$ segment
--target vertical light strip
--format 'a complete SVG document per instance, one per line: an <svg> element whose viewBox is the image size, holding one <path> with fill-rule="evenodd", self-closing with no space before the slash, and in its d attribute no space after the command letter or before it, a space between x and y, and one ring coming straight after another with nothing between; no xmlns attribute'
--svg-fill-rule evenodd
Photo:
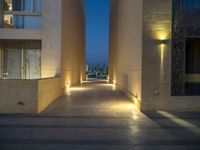
<svg viewBox="0 0 200 150"><path fill-rule="evenodd" d="M24 72L23 74L24 68L22 67L24 67L23 54L23 48L21 51L21 78L24 79Z"/></svg>
<svg viewBox="0 0 200 150"><path fill-rule="evenodd" d="M160 79L162 82L162 78L164 73L164 57L165 45L163 42L160 46L160 52L161 56L160 63Z"/></svg>

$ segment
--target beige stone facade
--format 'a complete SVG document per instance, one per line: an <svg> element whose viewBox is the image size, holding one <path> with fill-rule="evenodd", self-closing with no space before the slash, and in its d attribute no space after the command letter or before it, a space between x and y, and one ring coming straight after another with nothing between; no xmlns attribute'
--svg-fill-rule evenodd
<svg viewBox="0 0 200 150"><path fill-rule="evenodd" d="M111 10L110 41L110 64L109 68L110 70L109 75L111 82L115 82L125 90L130 93L137 98L141 98L142 74L142 17L143 11L142 13L143 2L140 0L113 0L111 3Z"/></svg>
<svg viewBox="0 0 200 150"><path fill-rule="evenodd" d="M49 79L31 80L0 80L0 113L29 113L33 114L35 113L39 113L43 110L57 98L63 91L61 88L61 78L47 78Z"/></svg>
<svg viewBox="0 0 200 150"><path fill-rule="evenodd" d="M171 96L172 64L172 0L111 0L110 29L109 76L109 80L117 85L130 96L142 111L155 111L159 110L174 111L200 111L200 101L198 96ZM0 113L37 113L42 111L58 97L62 93L65 88L78 84L85 79L85 25L84 0L42 0L42 25L41 29L0 29L0 40L13 39L42 40L41 59L41 79L35 80L0 80Z"/></svg>
<svg viewBox="0 0 200 150"><path fill-rule="evenodd" d="M111 7L111 16L110 49L110 80L114 81L133 97L135 101L139 101L140 105L142 111L162 110L173 111L200 111L200 102L198 96L171 96L171 78L172 38L172 0L113 0ZM166 40L166 44L161 44L161 40Z"/></svg>
<svg viewBox="0 0 200 150"><path fill-rule="evenodd" d="M18 40L22 39L31 40L41 40L42 45L41 52L41 79L35 80L0 80L0 94L0 102L1 106L0 113L35 113L40 112L44 109L53 101L59 96L66 87L66 84L70 84L70 86L80 83L80 80L85 78L85 26L84 5L82 0L42 0L41 28L37 29L30 29L0 28L0 40L8 40L13 39ZM24 106L18 105L20 101L24 102L26 104Z"/></svg>

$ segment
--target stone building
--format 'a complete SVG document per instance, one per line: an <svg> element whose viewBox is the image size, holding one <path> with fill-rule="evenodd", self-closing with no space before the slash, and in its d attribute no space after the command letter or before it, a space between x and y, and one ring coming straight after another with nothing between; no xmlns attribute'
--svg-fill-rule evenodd
<svg viewBox="0 0 200 150"><path fill-rule="evenodd" d="M131 96L143 111L157 110L180 111L200 111L200 73L199 69L200 51L200 0L111 0L111 14L110 37L110 80L115 82Z"/></svg>
<svg viewBox="0 0 200 150"><path fill-rule="evenodd" d="M0 0L0 63L0 78L3 80L0 80L0 112L8 112L31 113L40 112L50 104L56 97L60 95L66 85L70 86L75 84L79 84L81 78L84 78L85 50L85 25L84 6L83 1L79 0L73 1L75 0Z"/></svg>
<svg viewBox="0 0 200 150"><path fill-rule="evenodd" d="M110 29L110 41L109 78L110 82L116 84L133 99L136 105L143 111L154 111L158 110L177 111L200 111L200 72L199 66L200 54L200 0L111 0ZM37 113L43 110L62 93L64 89L73 85L78 84L85 79L85 25L84 4L84 0L0 0L0 79L0 113Z"/></svg>

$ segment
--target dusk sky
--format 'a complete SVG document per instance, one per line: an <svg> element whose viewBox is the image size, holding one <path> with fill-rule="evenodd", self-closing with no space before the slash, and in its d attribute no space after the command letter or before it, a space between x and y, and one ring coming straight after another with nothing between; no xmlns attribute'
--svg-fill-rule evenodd
<svg viewBox="0 0 200 150"><path fill-rule="evenodd" d="M104 64L108 64L108 57L109 39L109 21L110 5L110 1L108 0L86 0L86 63L90 65Z"/></svg>

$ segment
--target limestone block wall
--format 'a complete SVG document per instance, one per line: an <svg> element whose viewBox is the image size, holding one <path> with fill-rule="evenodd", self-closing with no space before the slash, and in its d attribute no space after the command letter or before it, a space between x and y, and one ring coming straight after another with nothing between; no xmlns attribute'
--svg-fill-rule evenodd
<svg viewBox="0 0 200 150"><path fill-rule="evenodd" d="M171 96L171 73L172 51L172 0L111 0L110 35L110 46L109 73L110 81L114 82L118 85L129 95L136 96L140 102L140 107L142 111L155 111L159 110L174 111L200 111L200 104L199 97L185 96L183 97ZM165 44L161 44L163 40L165 40Z"/></svg>
<svg viewBox="0 0 200 150"><path fill-rule="evenodd" d="M0 113L33 113L37 112L37 80L0 80ZM21 105L17 104L21 101L22 103L23 101L25 105Z"/></svg>
<svg viewBox="0 0 200 150"><path fill-rule="evenodd" d="M171 0L143 0L143 42L142 73L142 110L149 110L158 109L158 106L160 107L159 109L166 109L167 103L169 103L169 98L171 94L170 90L171 88L171 57L171 35L172 13L172 4ZM167 40L167 44L163 45L161 44L161 40Z"/></svg>
<svg viewBox="0 0 200 150"><path fill-rule="evenodd" d="M47 107L62 93L61 78L47 78L49 79L35 80L0 80L0 113L29 113L34 114L39 113ZM20 105L19 102L23 102Z"/></svg>
<svg viewBox="0 0 200 150"><path fill-rule="evenodd" d="M51 78L47 79L44 79L38 80L38 111L37 109L38 113L39 113L49 106L54 100L56 100L57 97L61 95L63 91L62 87L62 83L60 82L62 82L61 78Z"/></svg>
<svg viewBox="0 0 200 150"><path fill-rule="evenodd" d="M41 68L42 78L47 78L51 77L60 76L61 74L61 33L62 11L62 0L42 0L42 26L41 30L42 34L41 39L42 39L41 64Z"/></svg>
<svg viewBox="0 0 200 150"><path fill-rule="evenodd" d="M114 82L126 91L132 95L138 97L138 99L141 99L141 94L142 60L142 16L143 0L112 0L111 3L110 38L110 55L109 62L110 60L109 69L109 75L111 82Z"/></svg>
<svg viewBox="0 0 200 150"><path fill-rule="evenodd" d="M199 97L185 96L179 97L175 96L171 96L171 69L172 55L171 57L172 51L172 19L172 0L143 0L143 40L142 73L142 98L141 109L144 111L160 110L175 111L200 111L200 104ZM160 40L167 40L166 44L162 45Z"/></svg>

